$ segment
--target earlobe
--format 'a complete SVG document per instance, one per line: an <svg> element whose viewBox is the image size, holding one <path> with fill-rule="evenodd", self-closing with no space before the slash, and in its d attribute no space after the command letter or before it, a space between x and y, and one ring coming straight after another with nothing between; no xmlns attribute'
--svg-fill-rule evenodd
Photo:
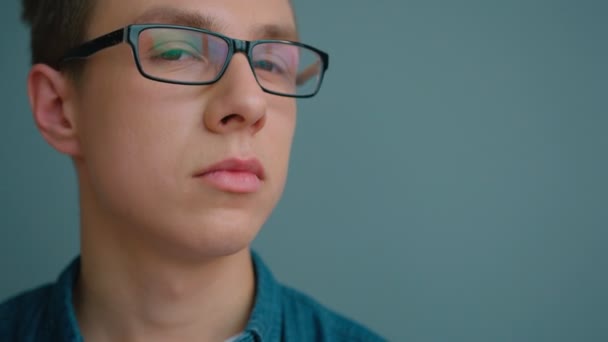
<svg viewBox="0 0 608 342"><path fill-rule="evenodd" d="M70 102L69 85L69 81L66 77L58 71L44 64L36 64L31 68L28 78L28 93L35 123L45 140L53 147L60 152L74 157L80 154L80 145L78 139L77 129L73 109L73 103Z"/></svg>

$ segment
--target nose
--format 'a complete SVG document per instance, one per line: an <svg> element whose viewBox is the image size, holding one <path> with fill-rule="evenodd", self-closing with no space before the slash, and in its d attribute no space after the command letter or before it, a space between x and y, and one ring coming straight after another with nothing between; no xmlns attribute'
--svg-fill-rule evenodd
<svg viewBox="0 0 608 342"><path fill-rule="evenodd" d="M234 55L221 79L212 86L209 93L210 97L204 115L204 125L212 132L224 134L241 130L248 130L251 134L255 134L265 126L267 106L266 95L257 83L246 56L239 53Z"/></svg>

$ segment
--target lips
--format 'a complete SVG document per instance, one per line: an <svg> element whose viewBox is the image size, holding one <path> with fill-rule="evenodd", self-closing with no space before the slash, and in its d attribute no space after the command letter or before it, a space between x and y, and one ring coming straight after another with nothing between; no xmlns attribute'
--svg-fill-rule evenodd
<svg viewBox="0 0 608 342"><path fill-rule="evenodd" d="M213 165L196 174L195 177L200 179L209 185L222 191L234 193L253 193L260 189L262 182L265 178L265 172L260 162L256 158L246 159L230 158Z"/></svg>

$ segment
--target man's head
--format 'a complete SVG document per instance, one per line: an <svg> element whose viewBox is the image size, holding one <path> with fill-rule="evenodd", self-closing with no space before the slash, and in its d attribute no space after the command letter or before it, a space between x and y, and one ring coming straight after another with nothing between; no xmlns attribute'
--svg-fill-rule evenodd
<svg viewBox="0 0 608 342"><path fill-rule="evenodd" d="M35 2L24 0L25 16L32 24L34 61L51 65L35 64L31 70L28 84L35 120L43 136L57 150L72 157L78 174L84 228L90 227L107 240L124 241L128 248L154 247L171 253L212 256L234 253L249 244L280 198L286 178L290 148L296 121L296 99L264 92L257 67L267 71L268 60L252 62L245 53L235 52L219 81L212 84L194 86L159 82L142 76L135 63L132 45L117 44L103 49L87 58L76 83L59 70L57 63L70 47L135 23L146 23L199 26L232 38L250 41L264 39L297 40L294 18L289 0L154 0L54 1ZM139 52L163 66L169 79L185 67L190 68L215 52L204 43L185 42L172 39L171 44L195 46L205 51L193 59L184 58L183 51L173 48L158 56L147 53L164 41L140 41ZM44 38L46 21L69 26L61 29L61 36L69 41L59 44L57 35ZM70 6L74 6L67 16L75 20L69 23L58 17ZM269 59L277 54L268 49ZM61 50L52 53L44 49Z"/></svg>

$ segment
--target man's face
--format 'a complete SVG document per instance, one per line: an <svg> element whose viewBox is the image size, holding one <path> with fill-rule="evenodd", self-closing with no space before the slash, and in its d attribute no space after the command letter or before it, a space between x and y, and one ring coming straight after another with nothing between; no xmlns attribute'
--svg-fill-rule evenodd
<svg viewBox="0 0 608 342"><path fill-rule="evenodd" d="M289 155L296 119L295 99L265 93L258 85L244 54L235 54L222 79L210 86L190 86L161 83L144 78L138 73L129 45L122 44L100 51L87 61L75 106L81 153L76 160L83 200L98 221L106 225L105 229L119 229L115 234L155 243L163 248L215 255L233 253L249 244L280 198L286 179ZM174 16L175 12L212 19L216 27L209 28L231 37L249 40L272 38L294 39L295 25L291 8L288 0L104 0L97 3L87 36L93 38L135 22L159 23L182 24L182 15ZM264 170L264 176L235 172L203 173L210 167L227 159L246 163L258 160ZM277 26L284 37L269 37L258 28L267 25ZM158 8L174 9L165 12Z"/></svg>

